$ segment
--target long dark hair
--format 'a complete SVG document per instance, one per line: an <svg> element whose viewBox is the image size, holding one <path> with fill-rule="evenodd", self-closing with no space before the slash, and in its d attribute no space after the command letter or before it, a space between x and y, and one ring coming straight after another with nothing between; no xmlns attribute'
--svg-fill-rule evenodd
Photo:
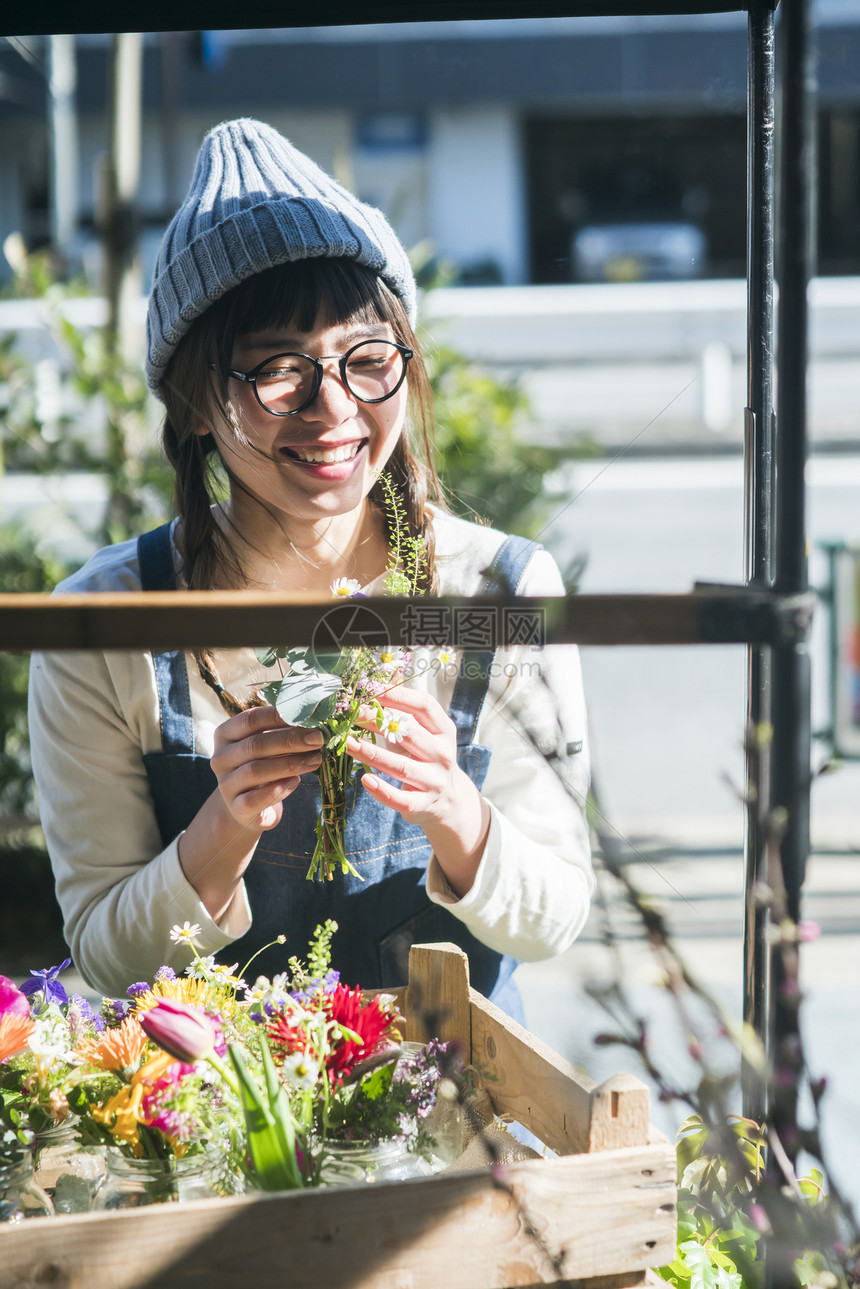
<svg viewBox="0 0 860 1289"><path fill-rule="evenodd" d="M160 387L166 409L162 444L175 473L175 508L179 520L177 541L188 589L207 589L226 584L240 587L248 585L239 557L215 521L210 507L223 495L225 474L230 468L221 458L214 433L200 435L200 423L226 428L242 443L248 442L231 403L227 379L235 338L247 332L290 326L306 332L318 325L327 327L354 322L390 323L396 339L414 350L408 371L408 422L385 468L403 502L410 536L422 538L427 557L420 588L432 594L437 585L434 546L428 503L443 504L434 462L432 430L432 403L429 380L403 303L371 269L345 258L317 258L280 265L251 277L223 296L193 323L177 347ZM223 706L232 713L248 706L223 690L209 650L195 653L202 676L219 694ZM391 525L380 482L371 489L370 498Z"/></svg>

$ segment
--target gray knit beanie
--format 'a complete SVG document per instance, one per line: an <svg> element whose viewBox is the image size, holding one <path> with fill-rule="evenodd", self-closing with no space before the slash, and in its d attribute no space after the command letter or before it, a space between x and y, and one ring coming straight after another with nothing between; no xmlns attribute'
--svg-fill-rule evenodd
<svg viewBox="0 0 860 1289"><path fill-rule="evenodd" d="M203 140L188 195L166 230L157 258L147 316L147 381L155 394L177 345L194 320L222 295L250 276L282 263L317 257L349 257L375 270L403 302L413 326L417 315L416 286L407 255L381 211L360 202L270 126L252 119L238 119L217 125Z"/></svg>

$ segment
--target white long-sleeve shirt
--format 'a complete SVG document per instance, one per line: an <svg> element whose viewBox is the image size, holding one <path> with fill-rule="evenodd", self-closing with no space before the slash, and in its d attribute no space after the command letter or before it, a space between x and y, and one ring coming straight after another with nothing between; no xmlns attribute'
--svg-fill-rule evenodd
<svg viewBox="0 0 860 1289"><path fill-rule="evenodd" d="M202 927L197 947L203 955L217 952L249 930L252 916L242 882L224 916L216 923L182 873L176 839L162 845L142 756L162 749L153 658L145 651L34 653L30 681L30 739L41 814L69 944L77 967L93 987L114 995L166 964L182 971L189 961L188 947L171 943L170 928L187 920ZM521 646L497 651L488 696L478 722L476 740L493 751L482 794L491 807L490 831L472 888L458 900L434 856L429 862L426 882L429 899L444 905L489 947L524 961L549 957L569 947L586 921L593 881L584 806L589 774L586 717L578 652L574 645L539 649ZM433 518L441 595L476 595L503 535L437 511ZM57 587L60 593L141 589L136 540L99 550L81 570ZM226 718L215 693L200 679L194 663L188 669L196 751L210 757L215 727ZM224 686L235 693L270 678L250 648L218 652L218 666ZM519 593L545 597L564 594L560 574L549 553L539 550L529 564ZM456 677L433 667L409 682L434 694L447 709ZM532 743L562 752L563 786L558 773L534 750ZM363 589L382 594L382 578Z"/></svg>

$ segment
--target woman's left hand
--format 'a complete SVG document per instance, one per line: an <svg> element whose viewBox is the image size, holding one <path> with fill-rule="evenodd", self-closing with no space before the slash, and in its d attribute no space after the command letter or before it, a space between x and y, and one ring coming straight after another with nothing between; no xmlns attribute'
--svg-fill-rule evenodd
<svg viewBox="0 0 860 1289"><path fill-rule="evenodd" d="M354 759L401 782L398 787L366 772L361 781L366 792L424 830L453 890L462 897L470 888L482 856L490 824L490 808L457 760L456 726L437 700L431 695L399 685L388 690L380 701L387 714L382 732L378 730L370 710L361 724L376 735L377 742L349 737L346 750Z"/></svg>

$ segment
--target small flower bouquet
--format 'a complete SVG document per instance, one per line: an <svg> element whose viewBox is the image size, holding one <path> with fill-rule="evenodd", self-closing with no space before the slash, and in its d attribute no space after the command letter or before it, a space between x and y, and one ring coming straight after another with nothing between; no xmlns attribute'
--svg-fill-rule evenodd
<svg viewBox="0 0 860 1289"><path fill-rule="evenodd" d="M152 980L129 985L127 1000L104 1000L99 1016L80 998L69 999L56 977L68 963L34 975L29 996L0 977L0 1113L9 1151L28 1152L42 1127L69 1115L82 1146L110 1146L127 1174L147 1169L147 1198L125 1199L132 1182L120 1178L115 1194L100 1187L92 1204L98 1208L252 1189L286 1190L360 1179L355 1170L330 1167L342 1143L395 1144L411 1162L411 1171L428 1172L441 1165L427 1119L440 1095L457 1108L457 1059L441 1044L402 1046L394 997L346 986L331 967L330 942L337 925L331 920L318 929L305 962L291 957L284 973L247 984L240 972L199 954L194 943L199 927L174 927L173 939L188 944L194 955L184 977L163 966ZM182 1176L195 1164L208 1166L206 1188L182 1193Z"/></svg>
<svg viewBox="0 0 860 1289"><path fill-rule="evenodd" d="M321 804L316 831L317 841L307 875L309 880L332 879L337 870L360 877L346 855L345 831L348 797L361 767L346 752L348 735L363 737L367 731L358 721L371 713L378 733L391 742L400 742L408 732L411 716L384 709L379 700L387 689L402 682L410 672L411 651L400 647L356 647L330 651L276 646L256 649L258 659L265 667L282 666L282 678L261 687L262 694L288 724L320 729L324 736L322 762L317 773L321 790ZM404 507L388 475L380 476L386 499L386 513L393 546L384 587L389 595L418 595L427 559L420 539L408 534ZM330 588L337 598L361 597L360 585L355 579L339 578Z"/></svg>

